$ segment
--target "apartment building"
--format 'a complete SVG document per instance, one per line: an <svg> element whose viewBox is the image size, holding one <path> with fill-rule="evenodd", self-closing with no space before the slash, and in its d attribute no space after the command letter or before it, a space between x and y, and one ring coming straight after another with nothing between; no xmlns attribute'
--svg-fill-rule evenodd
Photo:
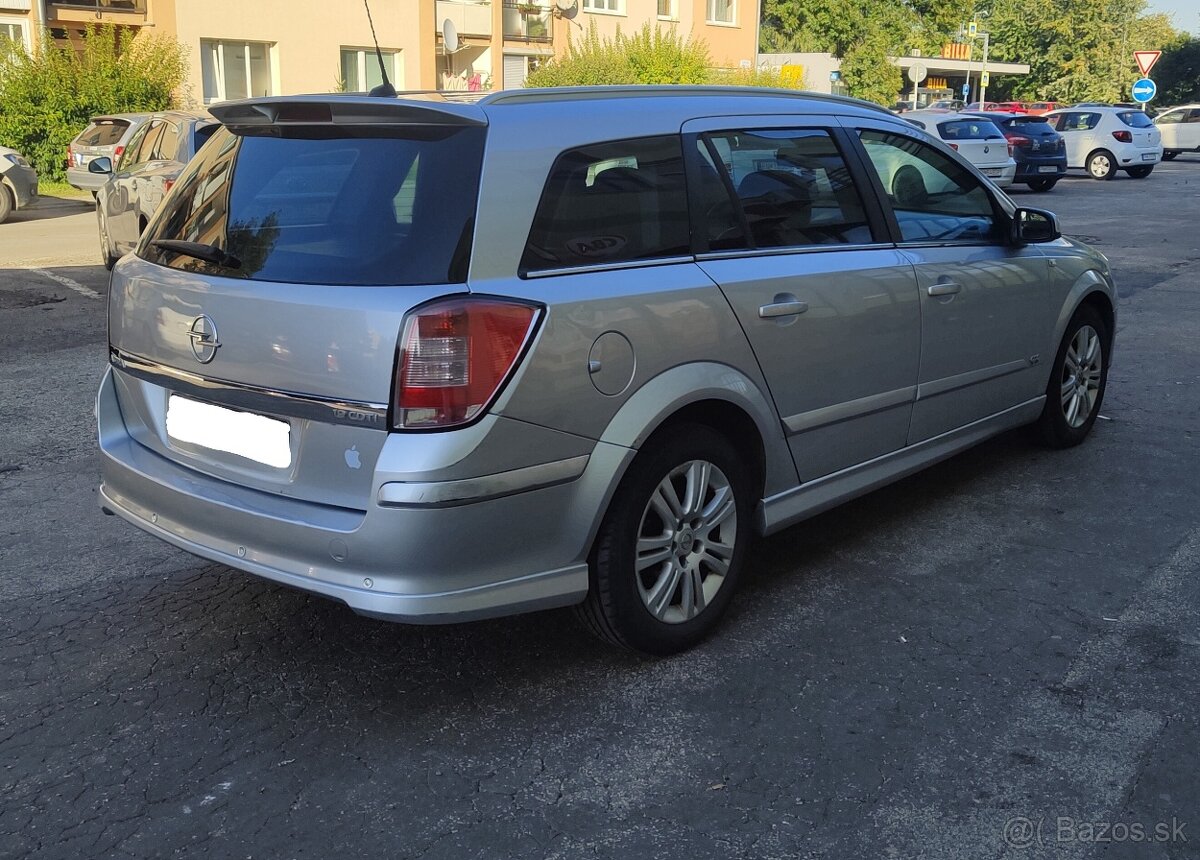
<svg viewBox="0 0 1200 860"><path fill-rule="evenodd" d="M199 105L256 95L369 89L382 80L365 8L356 0L334 4L321 0L0 0L0 34L32 46L43 27L57 40L75 41L88 24L105 23L175 36L187 47L190 69L186 98ZM531 69L566 51L571 39L579 39L593 23L602 35L633 32L647 23L706 41L715 64L731 68L751 66L755 61L761 0L369 0L386 72L398 90L495 89L521 87Z"/></svg>

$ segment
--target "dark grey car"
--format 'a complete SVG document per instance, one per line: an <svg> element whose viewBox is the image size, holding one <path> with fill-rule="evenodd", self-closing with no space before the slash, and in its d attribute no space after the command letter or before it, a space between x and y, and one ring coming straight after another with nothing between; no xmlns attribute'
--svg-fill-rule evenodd
<svg viewBox="0 0 1200 860"><path fill-rule="evenodd" d="M97 212L102 262L110 269L118 258L132 249L151 218L185 166L208 139L218 125L208 112L171 111L151 115L134 134L117 161L101 156L90 161L87 167L91 174L104 180L97 195Z"/></svg>
<svg viewBox="0 0 1200 860"><path fill-rule="evenodd" d="M852 100L762 89L664 87L502 91L471 105L435 97L292 96L213 106L224 126L187 168L135 249L114 268L109 295L110 364L97 399L104 509L194 554L341 601L363 615L432 624L569 605L604 639L655 654L685 649L713 629L734 594L750 542L1016 426L1035 425L1051 446L1077 445L1089 434L1103 398L1115 325L1115 290L1106 258L1060 234L1053 214L1020 207L947 145L880 108Z"/></svg>

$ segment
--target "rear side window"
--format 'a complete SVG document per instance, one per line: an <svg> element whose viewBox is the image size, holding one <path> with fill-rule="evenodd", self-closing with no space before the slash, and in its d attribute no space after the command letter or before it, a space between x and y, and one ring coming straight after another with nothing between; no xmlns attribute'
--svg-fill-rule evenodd
<svg viewBox="0 0 1200 860"><path fill-rule="evenodd" d="M577 266L630 262L690 254L689 220L681 144L678 136L662 136L604 143L567 151L558 157L551 170L534 219L521 264L525 272Z"/></svg>
<svg viewBox="0 0 1200 860"><path fill-rule="evenodd" d="M187 166L167 204L146 232L137 252L147 260L175 268L254 280L332 285L401 285L462 283L466 279L485 131L481 128L408 126L400 130L376 127L344 128L294 126L268 128L259 133L238 135L218 126L209 145ZM156 239L184 240L213 246L238 259L240 267L222 266L154 247Z"/></svg>
<svg viewBox="0 0 1200 860"><path fill-rule="evenodd" d="M794 247L872 242L872 236L861 198L839 149L827 131L807 129L734 131L706 135L701 139L702 173L697 182L697 199L709 188L715 200L696 209L704 221L710 250Z"/></svg>
<svg viewBox="0 0 1200 860"><path fill-rule="evenodd" d="M1126 125L1135 128L1149 128L1154 126L1153 122L1149 116L1144 112L1140 111L1125 111L1118 114L1118 118Z"/></svg>
<svg viewBox="0 0 1200 860"><path fill-rule="evenodd" d="M990 120L956 120L950 122L940 123L939 130L941 137L945 140L977 140L1003 137L1000 131Z"/></svg>
<svg viewBox="0 0 1200 860"><path fill-rule="evenodd" d="M117 120L104 120L91 123L76 139L76 144L84 146L110 146L119 143L129 126L128 122Z"/></svg>

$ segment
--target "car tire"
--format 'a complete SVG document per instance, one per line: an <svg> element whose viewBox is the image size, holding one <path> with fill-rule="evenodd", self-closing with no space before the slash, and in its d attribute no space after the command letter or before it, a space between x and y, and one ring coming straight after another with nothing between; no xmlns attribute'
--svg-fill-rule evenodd
<svg viewBox="0 0 1200 860"><path fill-rule="evenodd" d="M1027 184L1033 192L1047 192L1053 189L1058 182L1057 178L1030 179Z"/></svg>
<svg viewBox="0 0 1200 860"><path fill-rule="evenodd" d="M1080 444L1090 432L1102 405L1108 377L1108 353L1112 336L1096 308L1085 305L1076 310L1069 323L1055 358L1047 388L1044 409L1036 425L1043 442L1051 448L1067 448Z"/></svg>
<svg viewBox="0 0 1200 860"><path fill-rule="evenodd" d="M11 192L4 186L0 184L0 223L5 222L15 208Z"/></svg>
<svg viewBox="0 0 1200 860"><path fill-rule="evenodd" d="M1086 168L1091 178L1099 180L1111 180L1118 170L1116 158L1106 150L1097 150L1089 155L1086 161Z"/></svg>
<svg viewBox="0 0 1200 860"><path fill-rule="evenodd" d="M103 215L101 207L97 205L97 213L101 258L105 269L111 271L115 265L118 258L111 254L111 245L106 227L106 220Z"/></svg>
<svg viewBox="0 0 1200 860"><path fill-rule="evenodd" d="M1162 159L1165 161L1171 161L1175 159L1180 153L1179 151L1170 150L1166 150L1163 152Z"/></svg>
<svg viewBox="0 0 1200 860"><path fill-rule="evenodd" d="M576 613L592 633L611 644L652 655L670 655L694 646L714 630L732 598L751 536L755 492L747 464L728 439L708 426L682 423L655 434L637 455L612 500L598 534L589 561L589 593ZM690 491L703 484L702 493Z"/></svg>
<svg viewBox="0 0 1200 860"><path fill-rule="evenodd" d="M1131 178L1142 179L1148 177L1153 171L1154 167L1152 166L1140 166L1127 168L1126 171Z"/></svg>

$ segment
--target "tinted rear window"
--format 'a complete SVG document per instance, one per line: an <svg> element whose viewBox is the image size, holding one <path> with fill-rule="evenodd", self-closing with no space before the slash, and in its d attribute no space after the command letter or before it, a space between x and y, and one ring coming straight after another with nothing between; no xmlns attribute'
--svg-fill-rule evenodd
<svg viewBox="0 0 1200 860"><path fill-rule="evenodd" d="M485 131L481 128L409 126L401 131L378 127L340 128L314 127L272 127L253 134L236 135L221 127L210 144L190 164L139 244L138 255L164 266L225 276L267 281L339 285L403 285L465 282ZM242 264L234 269L153 247L156 238L210 244L237 258Z"/></svg>
<svg viewBox="0 0 1200 860"><path fill-rule="evenodd" d="M120 120L106 120L90 124L76 139L76 143L83 146L109 146L117 144L125 133L129 126L128 122Z"/></svg>
<svg viewBox="0 0 1200 860"><path fill-rule="evenodd" d="M1153 122L1147 114L1141 111L1127 111L1117 114L1122 122L1131 127L1138 128L1149 128L1154 126Z"/></svg>
<svg viewBox="0 0 1200 860"><path fill-rule="evenodd" d="M939 124L939 130L943 140L966 140L996 138L1004 137L992 121L984 120L956 120Z"/></svg>

